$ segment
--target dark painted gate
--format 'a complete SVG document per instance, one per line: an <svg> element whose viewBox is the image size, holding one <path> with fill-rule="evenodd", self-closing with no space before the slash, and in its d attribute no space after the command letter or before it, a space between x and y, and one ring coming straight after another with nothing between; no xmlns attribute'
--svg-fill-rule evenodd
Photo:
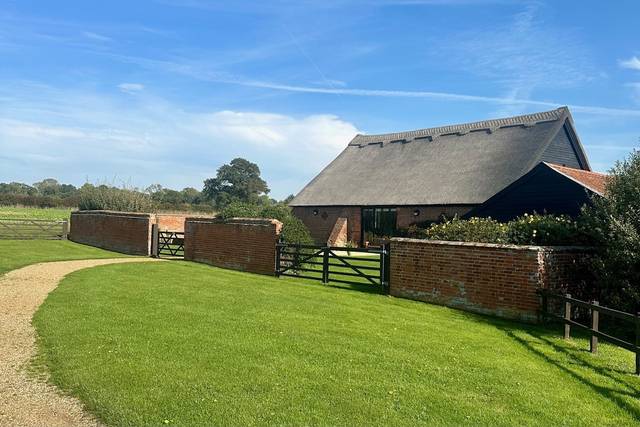
<svg viewBox="0 0 640 427"><path fill-rule="evenodd" d="M156 257L163 257L184 258L184 232L176 231L160 231L155 223L152 227L152 255Z"/></svg>
<svg viewBox="0 0 640 427"><path fill-rule="evenodd" d="M389 244L384 244L376 247L360 248L351 248L278 243L276 254L276 276L287 276L318 280L326 284L331 282L346 284L376 286L379 290L387 292L389 284Z"/></svg>

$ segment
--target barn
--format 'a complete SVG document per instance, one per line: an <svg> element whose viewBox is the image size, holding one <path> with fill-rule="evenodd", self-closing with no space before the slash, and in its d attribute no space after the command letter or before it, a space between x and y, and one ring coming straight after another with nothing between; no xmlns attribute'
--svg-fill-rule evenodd
<svg viewBox="0 0 640 427"><path fill-rule="evenodd" d="M554 184L540 173L529 173L539 168L566 168L555 178L571 180L566 170L592 172L587 157L578 137L569 109L562 107L554 110L505 118L379 135L356 135L339 155L302 189L290 203L295 215L306 224L317 243L341 244L350 241L362 246L397 234L414 223L425 223L456 215L464 216L474 212L480 215L499 213L501 218L517 216L533 209L553 213L575 213L575 206L585 202L584 192L556 188L552 198L549 191ZM520 187L512 185L528 174L528 186L538 186L540 197L535 204L518 203L515 196ZM570 199L574 202L569 212L557 200ZM510 187L509 197L492 198ZM493 208L480 209L490 200Z"/></svg>

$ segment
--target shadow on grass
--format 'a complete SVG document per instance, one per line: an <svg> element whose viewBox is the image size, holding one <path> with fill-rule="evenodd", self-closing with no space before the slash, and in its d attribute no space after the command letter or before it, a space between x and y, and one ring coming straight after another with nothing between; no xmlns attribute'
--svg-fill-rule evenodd
<svg viewBox="0 0 640 427"><path fill-rule="evenodd" d="M464 313L464 316L474 321L486 323L495 327L532 354L557 368L579 382L589 387L595 392L614 403L637 419L640 419L640 403L637 399L640 395L640 380L634 375L632 371L605 367L586 348L580 349L558 344L557 340L562 332L558 323L558 329L552 329L551 325L545 326L524 324L472 313ZM589 335L582 333L575 333L575 338L588 339ZM595 375L588 375L587 370L592 371ZM551 351L542 351L545 346ZM637 404L630 404L634 400Z"/></svg>

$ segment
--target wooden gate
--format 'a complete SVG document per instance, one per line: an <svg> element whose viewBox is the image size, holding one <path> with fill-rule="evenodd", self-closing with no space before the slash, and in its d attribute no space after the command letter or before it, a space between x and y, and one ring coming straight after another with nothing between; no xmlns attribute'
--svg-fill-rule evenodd
<svg viewBox="0 0 640 427"><path fill-rule="evenodd" d="M276 254L276 276L287 276L318 280L326 284L331 282L356 285L369 285L374 286L385 292L388 291L389 281L389 243L378 247L360 248L351 248L278 243Z"/></svg>
<svg viewBox="0 0 640 427"><path fill-rule="evenodd" d="M178 231L160 231L155 223L152 226L152 256L157 257L161 257L184 258L184 232Z"/></svg>
<svg viewBox="0 0 640 427"><path fill-rule="evenodd" d="M50 220L28 219L0 219L0 239L11 239L30 240L41 239L54 240L67 239L68 231L68 220Z"/></svg>

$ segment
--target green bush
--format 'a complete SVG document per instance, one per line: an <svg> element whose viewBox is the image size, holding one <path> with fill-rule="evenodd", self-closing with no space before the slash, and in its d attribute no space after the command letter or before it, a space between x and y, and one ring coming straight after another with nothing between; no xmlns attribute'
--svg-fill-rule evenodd
<svg viewBox="0 0 640 427"><path fill-rule="evenodd" d="M529 215L525 215L507 223L507 242L522 245L541 245L546 246L577 245L581 246L594 244L593 239L586 229L581 221L577 221L567 216L542 215L538 214Z"/></svg>
<svg viewBox="0 0 640 427"><path fill-rule="evenodd" d="M305 244L313 244L313 240L306 226L297 218L292 213L290 208L283 204L258 205L249 203L239 202L231 202L218 215L220 218L227 219L236 217L277 219L283 223L282 236L283 241L288 243Z"/></svg>
<svg viewBox="0 0 640 427"><path fill-rule="evenodd" d="M425 229L412 228L408 231L410 235L423 239L489 243L528 245L593 245L593 238L581 221L577 221L565 216L543 215L536 214L530 215L526 214L505 224L489 218L473 218L466 220L454 218L443 223L435 224Z"/></svg>
<svg viewBox="0 0 640 427"><path fill-rule="evenodd" d="M78 204L79 210L108 210L128 212L152 212L155 206L150 196L134 189L122 188L118 188L106 185L94 186L90 184L85 184L80 190L80 198Z"/></svg>
<svg viewBox="0 0 640 427"><path fill-rule="evenodd" d="M495 243L508 243L506 225L494 220L490 218L472 218L468 220L462 220L456 217L445 222L433 225L425 229L417 230L417 236L423 238L431 240L459 241L470 242Z"/></svg>
<svg viewBox="0 0 640 427"><path fill-rule="evenodd" d="M610 177L606 187L606 197L594 197L592 208L586 208L583 214L588 227L592 230L597 240L598 254L593 264L595 272L600 302L622 310L634 312L640 311L640 151L634 151L626 160L617 163L610 172Z"/></svg>

